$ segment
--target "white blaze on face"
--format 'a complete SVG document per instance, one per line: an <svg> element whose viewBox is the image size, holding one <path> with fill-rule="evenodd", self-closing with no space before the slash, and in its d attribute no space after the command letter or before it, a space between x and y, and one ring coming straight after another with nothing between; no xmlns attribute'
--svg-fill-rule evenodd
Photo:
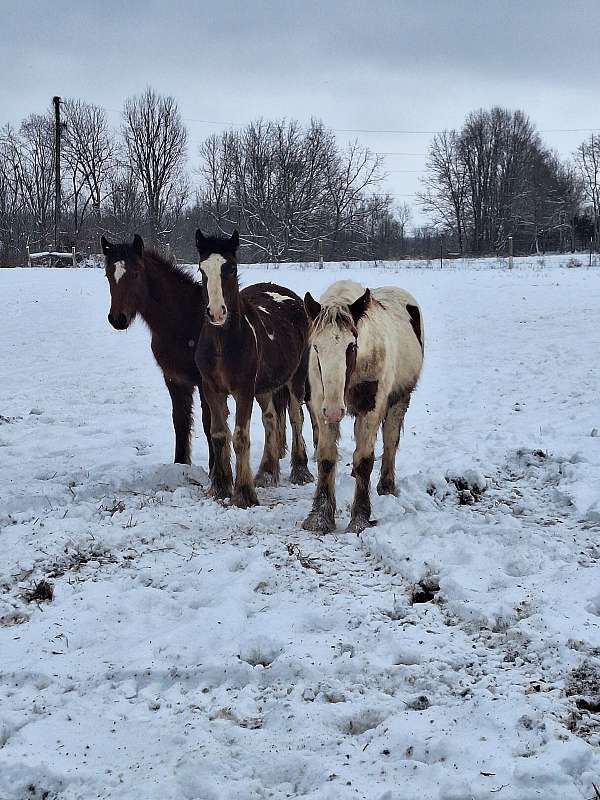
<svg viewBox="0 0 600 800"><path fill-rule="evenodd" d="M323 388L323 402L321 410L327 422L334 424L339 422L346 412L344 393L346 381L346 354L348 346L354 343L354 337L350 331L340 329L335 325L331 325L314 335L311 341L312 346L311 359L318 359L316 366L318 375L320 367L320 377Z"/></svg>
<svg viewBox="0 0 600 800"><path fill-rule="evenodd" d="M114 274L115 283L118 283L121 278L122 278L126 271L125 263L123 260L115 262L114 267L115 267Z"/></svg>
<svg viewBox="0 0 600 800"><path fill-rule="evenodd" d="M208 258L201 262L200 266L206 276L207 282L208 304L209 315L213 324L221 325L225 322L227 312L225 308L222 285L221 270L222 265L226 263L226 259L220 254L211 254Z"/></svg>

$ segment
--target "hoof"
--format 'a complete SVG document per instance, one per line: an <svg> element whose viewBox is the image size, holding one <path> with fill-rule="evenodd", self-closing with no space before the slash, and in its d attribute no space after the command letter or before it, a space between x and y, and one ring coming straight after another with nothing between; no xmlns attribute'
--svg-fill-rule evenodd
<svg viewBox="0 0 600 800"><path fill-rule="evenodd" d="M279 484L279 480L278 476L268 472L264 471L258 471L254 479L255 486L263 488L273 487L277 487Z"/></svg>
<svg viewBox="0 0 600 800"><path fill-rule="evenodd" d="M370 520L364 517L357 517L353 519L352 518L346 529L346 533L359 533L369 527L373 527L378 524L376 520Z"/></svg>
<svg viewBox="0 0 600 800"><path fill-rule="evenodd" d="M292 468L290 475L290 482L295 485L304 485L314 481L314 477L306 466L297 466Z"/></svg>
<svg viewBox="0 0 600 800"><path fill-rule="evenodd" d="M329 533L335 531L335 521L332 517L327 516L320 512L311 512L307 517L302 524L302 528L305 530L320 533Z"/></svg>
<svg viewBox="0 0 600 800"><path fill-rule="evenodd" d="M213 483L210 488L208 492L209 496L218 501L222 501L232 496L232 488L225 487L219 484L215 484Z"/></svg>
<svg viewBox="0 0 600 800"><path fill-rule="evenodd" d="M245 509L250 507L259 505L255 490L252 486L245 486L236 489L233 495L232 500L233 505L240 508Z"/></svg>
<svg viewBox="0 0 600 800"><path fill-rule="evenodd" d="M380 479L377 485L377 492L379 496L386 495L396 495L396 491L395 482L387 480Z"/></svg>

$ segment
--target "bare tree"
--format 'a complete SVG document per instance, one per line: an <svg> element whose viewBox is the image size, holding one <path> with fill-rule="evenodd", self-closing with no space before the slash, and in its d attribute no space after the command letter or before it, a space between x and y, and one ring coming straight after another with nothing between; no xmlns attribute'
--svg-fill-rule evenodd
<svg viewBox="0 0 600 800"><path fill-rule="evenodd" d="M598 248L600 241L600 136L593 134L580 144L575 154L575 163L583 183L584 198L591 208L594 228L594 246Z"/></svg>
<svg viewBox="0 0 600 800"><path fill-rule="evenodd" d="M323 242L329 258L340 253L354 239L363 246L369 238L369 227L374 204L384 207L390 200L380 196L364 202L370 190L378 186L382 178L380 158L355 144L340 152L333 133L314 119L306 129L294 121L267 122L260 120L239 131L230 131L207 139L200 148L202 189L199 201L221 231L233 225L239 226L250 257L270 260L318 258L319 242Z"/></svg>
<svg viewBox="0 0 600 800"><path fill-rule="evenodd" d="M189 193L185 171L187 133L173 97L159 95L149 87L143 94L128 98L124 105L122 131L129 163L134 175L140 184L147 209L152 241L156 242L164 232L163 227L168 216L178 216Z"/></svg>
<svg viewBox="0 0 600 800"><path fill-rule="evenodd" d="M416 195L424 209L433 216L434 224L454 231L457 237L459 252L463 254L465 243L466 217L467 175L465 165L461 156L460 139L456 131L444 131L435 135L431 145L426 168L427 172L423 181L424 191Z"/></svg>
<svg viewBox="0 0 600 800"><path fill-rule="evenodd" d="M558 242L562 246L566 213L573 219L576 213L573 207L577 192L572 183L572 174L562 170L560 160L544 148L537 131L525 113L495 107L489 110L482 109L468 115L461 130L441 133L435 136L431 145L420 203L434 216L434 222L455 237L460 253L468 242L470 250L477 253L505 250L509 234L520 238L522 248L526 240L536 250L543 248L548 241Z"/></svg>
<svg viewBox="0 0 600 800"><path fill-rule="evenodd" d="M72 203L75 238L76 242L79 231L87 216L92 213L98 223L102 204L108 185L108 178L114 166L115 148L114 139L109 127L105 110L99 107L79 100L69 99L64 102L65 129L63 136L63 155L67 167L66 171L71 188L71 193L66 200Z"/></svg>
<svg viewBox="0 0 600 800"><path fill-rule="evenodd" d="M5 181L11 184L11 189L18 197L23 213L29 216L34 230L33 237L35 242L45 242L50 231L53 212L54 186L54 141L52 120L49 113L44 115L33 114L22 121L18 133L8 126L2 132L3 170Z"/></svg>

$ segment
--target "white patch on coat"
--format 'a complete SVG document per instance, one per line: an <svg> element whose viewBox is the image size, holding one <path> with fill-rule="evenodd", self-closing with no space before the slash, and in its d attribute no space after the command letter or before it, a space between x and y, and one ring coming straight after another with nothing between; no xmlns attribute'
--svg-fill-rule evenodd
<svg viewBox="0 0 600 800"><path fill-rule="evenodd" d="M268 338L272 341L276 340L274 334L268 333Z"/></svg>
<svg viewBox="0 0 600 800"><path fill-rule="evenodd" d="M215 319L219 319L222 312L222 308L225 304L223 295L221 275L221 267L227 260L220 254L211 254L209 257L200 263L200 267L206 276L207 280L208 305L211 313Z"/></svg>
<svg viewBox="0 0 600 800"><path fill-rule="evenodd" d="M270 295L273 299L275 302L292 301L294 300L294 298L286 296L284 296L276 292L265 292L265 294Z"/></svg>
<svg viewBox="0 0 600 800"><path fill-rule="evenodd" d="M267 309L262 306L258 306L258 310L261 311L266 314L270 314L270 313Z"/></svg>
<svg viewBox="0 0 600 800"><path fill-rule="evenodd" d="M122 278L126 271L125 262L121 260L114 263L115 270L114 271L114 275L115 283L118 283L121 278Z"/></svg>
<svg viewBox="0 0 600 800"><path fill-rule="evenodd" d="M255 330L253 326L249 321L247 316L244 316L245 319L252 331L255 339L255 342L258 349L258 345L257 336Z"/></svg>

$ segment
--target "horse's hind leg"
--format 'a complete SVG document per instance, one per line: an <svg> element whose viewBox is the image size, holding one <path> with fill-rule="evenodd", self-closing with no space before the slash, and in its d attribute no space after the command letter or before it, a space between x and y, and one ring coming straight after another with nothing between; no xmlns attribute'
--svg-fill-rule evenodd
<svg viewBox="0 0 600 800"><path fill-rule="evenodd" d="M234 395L236 403L236 416L233 443L236 455L236 472L234 490L232 500L235 505L241 508L258 505L256 493L250 465L250 424L252 408L254 398L252 392L239 392Z"/></svg>
<svg viewBox="0 0 600 800"><path fill-rule="evenodd" d="M227 423L228 410L226 394L213 390L205 382L203 386L205 398L209 406L210 414L210 429L213 457L213 465L210 473L211 483L211 492L215 499L223 499L231 496L233 480L230 457L230 433Z"/></svg>
<svg viewBox="0 0 600 800"><path fill-rule="evenodd" d="M380 478L377 487L378 495L395 494L396 490L395 481L395 459L404 419L410 400L410 395L404 393L390 404L383 424L383 453Z"/></svg>
<svg viewBox="0 0 600 800"><path fill-rule="evenodd" d="M355 478L355 493L351 513L351 519L347 528L348 532L359 532L373 524L370 520L371 509L370 496L370 478L374 462L374 449L380 417L375 411L358 416L355 422L355 440L356 444L353 459L353 474Z"/></svg>
<svg viewBox="0 0 600 800"><path fill-rule="evenodd" d="M284 458L287 452L286 429L286 410L288 406L289 396L287 387L283 387L273 393L273 401L277 417L277 425L279 441L279 459Z"/></svg>
<svg viewBox="0 0 600 800"><path fill-rule="evenodd" d="M278 486L280 472L279 467L280 440L279 429L279 422L274 395L269 393L256 397L262 411L262 417L265 433L265 444L262 459L257 473L254 480L257 487Z"/></svg>
<svg viewBox="0 0 600 800"><path fill-rule="evenodd" d="M191 434L193 423L193 399L194 385L176 383L165 376L165 382L172 401L172 416L175 435L175 450L174 463L191 464Z"/></svg>
<svg viewBox="0 0 600 800"><path fill-rule="evenodd" d="M315 479L308 468L308 462L303 434L303 422L304 420L301 402L295 394L292 387L290 387L289 412L292 431L291 467L290 480L291 484L302 485L311 482Z"/></svg>

